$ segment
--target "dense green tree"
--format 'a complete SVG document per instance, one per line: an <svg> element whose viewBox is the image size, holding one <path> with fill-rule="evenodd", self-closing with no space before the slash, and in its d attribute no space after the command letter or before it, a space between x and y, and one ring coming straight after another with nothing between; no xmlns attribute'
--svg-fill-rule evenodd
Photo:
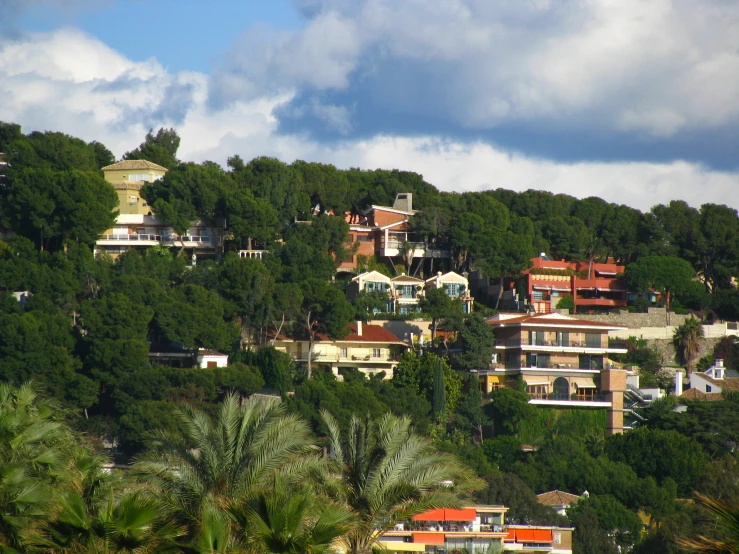
<svg viewBox="0 0 739 554"><path fill-rule="evenodd" d="M692 371L694 362L700 347L700 340L703 336L703 329L701 321L692 316L681 325L676 328L673 335L673 342L677 353L685 363L689 375Z"/></svg>
<svg viewBox="0 0 739 554"><path fill-rule="evenodd" d="M680 294L688 291L695 273L690 263L680 258L659 256L648 256L630 264L626 267L625 276L631 290L645 292L652 290L666 294L666 305L669 310L671 294Z"/></svg>
<svg viewBox="0 0 739 554"><path fill-rule="evenodd" d="M224 390L232 390L243 396L249 396L264 387L265 382L261 374L257 369L249 367L241 363L230 364L227 368L217 368L214 370L215 382L217 386Z"/></svg>
<svg viewBox="0 0 739 554"><path fill-rule="evenodd" d="M679 494L689 495L694 489L698 481L704 473L708 459L700 445L677 432L641 427L625 433L611 436L606 440L605 453L611 460L626 463L642 478L651 476L661 483L669 478L677 482Z"/></svg>
<svg viewBox="0 0 739 554"><path fill-rule="evenodd" d="M439 323L445 319L452 318L457 314L461 314L461 302L458 300L454 300L448 296L444 290L440 288L433 288L427 290L424 296L421 300L420 305L422 312L432 319L431 333L433 342L436 338L436 334Z"/></svg>
<svg viewBox="0 0 739 554"><path fill-rule="evenodd" d="M577 528L581 518L592 510L598 522L598 526L622 548L628 549L639 540L643 525L637 514L629 510L610 495L599 496L591 495L590 497L582 499L576 504L569 507L567 513L571 523Z"/></svg>
<svg viewBox="0 0 739 554"><path fill-rule="evenodd" d="M123 158L127 160L146 160L169 169L175 168L179 162L176 156L181 140L177 132L173 129L160 128L154 136L153 129L150 129L145 138L143 143L136 149L125 153Z"/></svg>
<svg viewBox="0 0 739 554"><path fill-rule="evenodd" d="M393 384L399 387L408 387L422 395L433 405L434 393L435 371L438 361L441 365L444 375L446 403L446 412L451 414L455 410L462 393L462 381L460 377L449 365L445 360L432 353L427 352L420 356L411 350L403 353L398 364L395 369L393 379Z"/></svg>
<svg viewBox="0 0 739 554"><path fill-rule="evenodd" d="M500 433L515 434L517 427L521 422L533 418L536 408L528 403L529 398L526 393L510 388L502 388L495 391L490 395L492 400L485 408L493 422L494 428L496 433Z"/></svg>
<svg viewBox="0 0 739 554"><path fill-rule="evenodd" d="M495 335L492 326L488 324L484 317L477 313L473 313L465 321L460 331L458 345L461 349L460 353L454 356L453 361L457 367L468 370L473 369L486 369L489 365L491 360L491 356L495 348Z"/></svg>

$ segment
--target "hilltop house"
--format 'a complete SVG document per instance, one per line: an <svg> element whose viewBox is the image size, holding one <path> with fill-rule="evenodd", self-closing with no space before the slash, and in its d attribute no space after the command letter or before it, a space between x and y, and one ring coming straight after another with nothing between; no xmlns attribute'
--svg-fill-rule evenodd
<svg viewBox="0 0 739 554"><path fill-rule="evenodd" d="M545 492L537 495L537 500L540 504L552 507L561 515L566 515L566 510L570 505L575 504L579 501L580 496L557 490Z"/></svg>
<svg viewBox="0 0 739 554"><path fill-rule="evenodd" d="M355 369L367 375L374 375L384 371L386 380L392 378L394 369L397 365L401 354L408 345L380 326L367 324L358 321L349 326L349 333L343 338L334 340L320 334L316 338L311 352L308 338L291 338L280 336L275 339L275 347L290 354L296 361L303 362L307 361L309 356L314 364L325 364L335 375L339 375L342 369Z"/></svg>
<svg viewBox="0 0 739 554"><path fill-rule="evenodd" d="M425 280L402 274L392 278L386 276L377 271L372 271L359 274L352 279L347 288L347 297L352 300L356 298L361 291L370 292L375 292L388 296L386 311L391 313L408 314L420 312L420 302L426 291L432 288L443 289L450 298L459 299L462 304L463 312L467 314L471 312L474 300L469 292L469 283L467 278L454 272L443 273L439 272L432 278Z"/></svg>
<svg viewBox="0 0 739 554"><path fill-rule="evenodd" d="M419 267L412 268L417 259L419 263L428 258L448 258L449 252L448 247L432 244L415 234L412 229L411 219L418 212L413 209L413 193L398 193L392 207L373 205L359 214L347 214L346 218L350 226L349 235L350 245L355 245L356 251L352 257L339 265L338 271L355 271L358 266L358 256L373 256L386 259L394 266L404 264L407 274L414 274Z"/></svg>
<svg viewBox="0 0 739 554"><path fill-rule="evenodd" d="M95 253L105 253L115 258L130 249L142 249L157 245L181 247L194 263L199 257L213 257L222 246L223 236L223 228L201 220L193 221L185 234L180 236L155 215L151 207L141 195L141 190L146 184L162 179L167 172L166 168L145 160L125 160L103 168L105 179L114 187L119 199L118 216L113 228L107 230L96 242Z"/></svg>
<svg viewBox="0 0 739 554"><path fill-rule="evenodd" d="M607 332L625 327L578 319L558 314L540 314L528 315L499 313L486 321L495 328L496 342L495 353L489 367L478 370L482 392L489 392L498 388L516 386L519 376L524 380L532 404L573 408L605 408L609 410L608 431L614 433L623 431L623 394L626 389L626 371L615 369L609 364L608 355L627 353L626 348L610 348Z"/></svg>
<svg viewBox="0 0 739 554"><path fill-rule="evenodd" d="M716 395L726 392L739 391L739 372L732 370L726 368L722 359L716 359L713 366L702 372L693 371L689 376L690 388L683 394L689 397L693 396L697 399L713 399L720 398ZM696 391L691 395L686 395L690 391ZM708 397L702 397L700 393L704 395L713 395Z"/></svg>

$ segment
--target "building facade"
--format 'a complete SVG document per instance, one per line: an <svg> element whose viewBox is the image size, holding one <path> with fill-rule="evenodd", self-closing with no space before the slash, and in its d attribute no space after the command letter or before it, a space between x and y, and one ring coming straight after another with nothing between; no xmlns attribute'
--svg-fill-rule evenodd
<svg viewBox="0 0 739 554"><path fill-rule="evenodd" d="M427 290L434 288L443 289L450 298L461 301L463 313L467 314L471 313L474 301L469 291L469 283L467 278L454 272L440 273L429 279L425 280L403 274L391 278L377 271L372 271L359 274L352 279L347 287L347 295L350 300L357 298L360 292L372 292L387 296L387 302L386 311L390 313L409 314L420 312L420 303Z"/></svg>
<svg viewBox="0 0 739 554"><path fill-rule="evenodd" d="M519 377L523 379L532 404L557 407L578 408L606 408L609 412L609 432L623 432L623 394L627 390L626 381L627 372L616 368L607 357L611 354L625 354L626 348L610 348L607 332L625 327L577 319L559 314L540 314L526 315L501 313L488 319L488 323L494 327L496 338L495 353L489 367L478 370L481 388L485 393L503 387L517 387Z"/></svg>
<svg viewBox="0 0 739 554"><path fill-rule="evenodd" d="M693 371L689 376L690 388L686 393L692 390L697 392L692 394L698 399L702 399L698 393L713 395L725 393L739 391L739 372L725 368L723 359L716 359L713 366L702 372Z"/></svg>
<svg viewBox="0 0 739 554"><path fill-rule="evenodd" d="M114 258L131 249L141 250L152 246L181 247L191 260L196 263L198 256L205 258L213 257L221 250L223 242L223 226L218 226L202 220L193 221L185 234L179 235L154 214L153 209L141 195L141 189L147 184L163 179L168 169L144 160L125 160L103 168L106 181L112 185L118 195L119 203L117 220L113 227L102 234L96 242L95 253L104 253Z"/></svg>
<svg viewBox="0 0 739 554"><path fill-rule="evenodd" d="M308 339L281 337L275 339L274 344L276 348L290 354L297 362L307 362L310 356L313 364L322 364L330 369L334 375L339 375L342 369L355 369L367 375L375 375L384 371L386 380L392 378L394 370L403 351L407 349L408 345L380 326L357 322L349 326L349 333L342 339L331 339L323 335L318 336L311 349Z"/></svg>
<svg viewBox="0 0 739 554"><path fill-rule="evenodd" d="M404 552L448 553L464 549L471 553L485 553L492 547L496 551L502 551L507 532L504 527L504 519L507 508L502 506L469 506L461 509L440 508L415 516L410 520L396 524L394 529L383 534L378 541L381 548L389 554Z"/></svg>
<svg viewBox="0 0 739 554"><path fill-rule="evenodd" d="M523 271L525 289L521 292L530 306L538 313L552 313L562 298L571 297L575 308L573 312L607 311L626 307L628 295L627 285L621 277L625 270L625 266L613 263L591 263L587 261L561 261L553 260L544 255L531 259L532 267Z"/></svg>

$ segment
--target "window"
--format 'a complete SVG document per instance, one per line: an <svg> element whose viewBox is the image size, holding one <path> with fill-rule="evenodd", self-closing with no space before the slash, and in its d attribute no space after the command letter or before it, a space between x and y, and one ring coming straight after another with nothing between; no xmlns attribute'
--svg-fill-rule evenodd
<svg viewBox="0 0 739 554"><path fill-rule="evenodd" d="M561 533L559 532L554 532L553 535L553 543L556 544L561 544Z"/></svg>
<svg viewBox="0 0 739 554"><path fill-rule="evenodd" d="M346 348L340 348L340 358L344 359L348 357L348 349Z"/></svg>
<svg viewBox="0 0 739 554"><path fill-rule="evenodd" d="M129 205L136 205L138 201L138 198L135 196L129 196Z"/></svg>
<svg viewBox="0 0 739 554"><path fill-rule="evenodd" d="M460 296L464 293L464 285L453 283L451 284L445 284L445 290L447 295L452 298L456 298Z"/></svg>
<svg viewBox="0 0 739 554"><path fill-rule="evenodd" d="M372 351L372 357L375 358L380 358L381 356L381 349L377 348L373 348Z"/></svg>
<svg viewBox="0 0 739 554"><path fill-rule="evenodd" d="M416 290L415 285L397 285L396 290L397 294L402 298L411 299L416 297Z"/></svg>
<svg viewBox="0 0 739 554"><path fill-rule="evenodd" d="M597 333L585 333L585 339L586 347L595 348L599 348L602 346L601 339L601 334Z"/></svg>
<svg viewBox="0 0 739 554"><path fill-rule="evenodd" d="M706 385L706 393L708 393L712 392L712 388L711 385Z"/></svg>
<svg viewBox="0 0 739 554"><path fill-rule="evenodd" d="M526 387L526 391L533 399L545 399L547 395L547 385L529 385Z"/></svg>
<svg viewBox="0 0 739 554"><path fill-rule="evenodd" d="M372 242L372 238L370 236L366 235L357 235L357 242Z"/></svg>
<svg viewBox="0 0 739 554"><path fill-rule="evenodd" d="M497 382L498 383L489 383L489 388L488 392L490 392L501 389L502 387L501 383Z"/></svg>
<svg viewBox="0 0 739 554"><path fill-rule="evenodd" d="M543 293L542 291L533 291L533 299L536 301L540 301L544 300Z"/></svg>
<svg viewBox="0 0 739 554"><path fill-rule="evenodd" d="M385 283L381 282L374 282L370 281L365 283L365 290L368 292L385 292Z"/></svg>

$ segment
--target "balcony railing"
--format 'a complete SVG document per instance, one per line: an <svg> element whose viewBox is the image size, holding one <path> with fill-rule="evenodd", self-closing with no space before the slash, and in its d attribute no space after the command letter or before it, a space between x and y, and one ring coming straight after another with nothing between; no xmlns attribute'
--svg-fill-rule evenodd
<svg viewBox="0 0 739 554"><path fill-rule="evenodd" d="M207 243L211 244L215 241L220 242L220 237L189 235L184 235L180 237L173 235L145 234L119 234L113 233L111 234L104 234L100 235L99 240L130 241L153 241L165 243L174 243L182 241L187 242Z"/></svg>
<svg viewBox="0 0 739 554"><path fill-rule="evenodd" d="M558 347L587 348L599 348L597 349L607 348L607 346L603 346L600 342L569 340L570 341L559 340L537 339L532 341L517 339L496 340L496 346L501 347L539 346Z"/></svg>
<svg viewBox="0 0 739 554"><path fill-rule="evenodd" d="M581 402L608 401L605 395L599 393L580 395L570 395L553 392L551 393L529 393L530 399L537 400L553 400L560 401Z"/></svg>

